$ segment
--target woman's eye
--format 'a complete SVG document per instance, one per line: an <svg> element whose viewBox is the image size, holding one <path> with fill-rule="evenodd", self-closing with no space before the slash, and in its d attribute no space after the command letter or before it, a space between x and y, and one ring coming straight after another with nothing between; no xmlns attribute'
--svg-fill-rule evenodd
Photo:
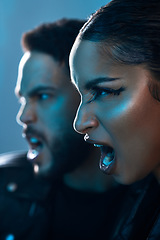
<svg viewBox="0 0 160 240"><path fill-rule="evenodd" d="M115 90L115 89L104 88L96 87L91 90L93 90L91 94L92 95L88 102L91 102L95 100L101 98L99 97L108 96L119 96L121 92L125 90L125 88L123 87L120 88Z"/></svg>

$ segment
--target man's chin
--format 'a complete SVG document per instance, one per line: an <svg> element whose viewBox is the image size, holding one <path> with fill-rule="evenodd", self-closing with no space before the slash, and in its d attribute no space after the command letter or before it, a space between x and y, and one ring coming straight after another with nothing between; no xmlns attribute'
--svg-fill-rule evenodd
<svg viewBox="0 0 160 240"><path fill-rule="evenodd" d="M53 159L49 151L45 150L45 149L42 151L38 151L34 149L34 150L31 149L28 151L27 158L33 165L34 172L36 176L40 177L51 178L51 175L54 175L53 164Z"/></svg>
<svg viewBox="0 0 160 240"><path fill-rule="evenodd" d="M40 165L34 163L33 166L35 175L38 177L48 179L52 178L51 177L50 169L47 169L42 166L38 166Z"/></svg>
<svg viewBox="0 0 160 240"><path fill-rule="evenodd" d="M59 171L56 171L53 165L54 164L39 165L35 163L33 164L34 166L34 172L37 177L43 178L47 180L53 181L55 179L60 178L61 174Z"/></svg>

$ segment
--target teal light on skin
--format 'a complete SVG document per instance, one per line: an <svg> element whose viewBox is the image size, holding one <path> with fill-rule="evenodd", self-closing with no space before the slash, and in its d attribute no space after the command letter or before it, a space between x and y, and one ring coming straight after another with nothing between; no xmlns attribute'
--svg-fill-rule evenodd
<svg viewBox="0 0 160 240"><path fill-rule="evenodd" d="M117 62L106 54L101 54L100 50L101 43L84 40L77 38L70 53L70 65L72 81L76 86L81 95L81 103L74 122L75 128L79 133L87 133L91 141L93 140L98 145L110 146L114 149L116 158L114 166L114 171L112 173L118 182L125 184L129 184L141 179L152 171L157 171L160 164L159 155L160 157L160 149L159 145L160 141L160 126L159 122L160 116L160 103L155 100L152 96L149 89L149 82L154 78L144 65L126 65ZM124 90L117 93L116 90Z"/></svg>
<svg viewBox="0 0 160 240"><path fill-rule="evenodd" d="M29 144L28 158L34 162L35 166L39 166L38 174L46 176L52 175L55 176L66 170L66 165L68 169L73 168L73 163L78 166L86 156L86 152L88 149L88 145L83 141L83 137L75 132L72 125L77 108L81 98L70 80L70 76L66 70L65 64L60 64L51 56L47 54L35 51L32 52L26 52L22 58L19 65L18 78L15 91L21 105L17 117L17 121L24 129L28 127L32 128L27 136L27 140ZM75 154L78 156L76 162L73 157ZM26 137L25 134L22 136Z"/></svg>

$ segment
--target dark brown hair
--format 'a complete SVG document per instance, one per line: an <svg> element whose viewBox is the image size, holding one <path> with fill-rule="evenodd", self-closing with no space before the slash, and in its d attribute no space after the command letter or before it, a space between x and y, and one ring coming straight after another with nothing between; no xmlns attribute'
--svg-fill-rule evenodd
<svg viewBox="0 0 160 240"><path fill-rule="evenodd" d="M54 57L54 59L60 63L66 62L65 63L65 64L69 72L69 55L70 51L75 39L78 34L80 29L83 25L85 22L84 20L76 19L68 19L64 18L51 23L45 23L40 25L34 29L23 34L21 42L24 51L38 51L46 53Z"/></svg>
<svg viewBox="0 0 160 240"><path fill-rule="evenodd" d="M144 0L112 0L109 4L105 5L93 14L81 30L79 36L83 40L87 40L97 42L99 42L104 51L109 52L115 61L125 64L133 65L142 64L150 71L153 77L156 81L151 81L149 88L154 98L160 101L160 0L152 0L148 1ZM156 85L152 86L153 83L156 82Z"/></svg>

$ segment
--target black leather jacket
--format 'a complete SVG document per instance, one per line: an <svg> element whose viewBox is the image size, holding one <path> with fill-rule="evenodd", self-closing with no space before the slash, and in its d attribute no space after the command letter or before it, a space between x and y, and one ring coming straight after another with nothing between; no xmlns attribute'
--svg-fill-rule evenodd
<svg viewBox="0 0 160 240"><path fill-rule="evenodd" d="M26 159L26 153L10 153L0 155L0 240L14 239L15 240L46 240L50 239L49 234L51 229L53 228L50 214L53 213L53 197L56 186L42 179L37 178L33 172L32 164ZM150 175L145 179L135 184L128 188L114 200L111 201L116 203L113 204L113 209L109 204L112 214L116 205L119 205L113 217L106 215L106 221L109 217L108 226L104 222L102 228L104 232L99 239L109 239L107 233L107 226L108 229L114 225L113 235L112 233L110 240L160 240L160 188L154 176ZM107 206L108 194L106 197L97 207L97 211L100 211L99 207L104 211L105 202ZM97 218L97 214L94 220L99 222L102 220ZM115 219L115 225L111 222L111 218ZM121 209L118 219L117 215L120 208ZM81 217L83 219L83 213Z"/></svg>
<svg viewBox="0 0 160 240"><path fill-rule="evenodd" d="M120 215L115 225L114 232L110 240L160 240L160 186L155 177L151 174L141 181L132 185L131 186L126 197L124 205L122 207Z"/></svg>
<svg viewBox="0 0 160 240"><path fill-rule="evenodd" d="M10 239L19 240L36 240L47 239L47 235L49 226L49 220L48 216L49 210L47 205L48 197L51 187L48 182L42 181L36 178L33 172L32 164L26 159L26 153L10 153L8 154L1 154L0 157L0 240Z"/></svg>

